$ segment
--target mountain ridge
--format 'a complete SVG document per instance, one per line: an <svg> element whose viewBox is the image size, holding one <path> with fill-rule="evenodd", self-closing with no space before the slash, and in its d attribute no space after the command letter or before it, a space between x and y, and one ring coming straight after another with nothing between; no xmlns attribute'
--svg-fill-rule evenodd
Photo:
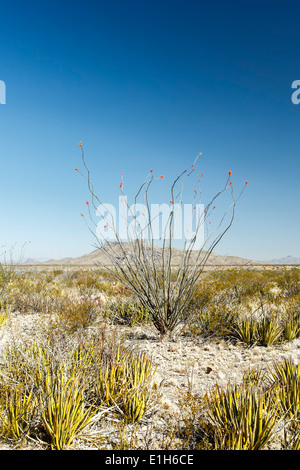
<svg viewBox="0 0 300 470"><path fill-rule="evenodd" d="M104 247L100 247L87 254L73 258L64 258L56 260L52 259L45 261L40 261L36 264L43 265L54 265L71 266L76 265L83 266L96 265L111 266L112 264L109 257L106 253ZM247 264L254 265L260 264L259 262L236 256L227 256L219 255L215 253L211 253L205 264L210 265L222 265L226 266L231 265L243 265ZM172 265L174 266L179 265L182 256L184 252L184 250L177 248L172 248ZM123 264L125 258L118 244L112 244L111 252L118 261L119 263ZM126 249L126 253L129 257L133 252L133 247L132 243L128 242L123 244ZM155 247L154 252L154 256L157 261L162 258L162 248L158 247ZM191 264L195 261L198 251L194 250L191 255ZM146 249L152 257L152 254L151 248L149 244ZM34 264L31 259L22 264ZM207 252L203 251L201 257L205 256Z"/></svg>

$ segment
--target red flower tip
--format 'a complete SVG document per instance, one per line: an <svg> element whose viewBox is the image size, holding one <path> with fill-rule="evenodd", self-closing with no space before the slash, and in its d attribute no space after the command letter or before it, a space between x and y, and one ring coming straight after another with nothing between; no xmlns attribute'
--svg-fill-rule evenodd
<svg viewBox="0 0 300 470"><path fill-rule="evenodd" d="M86 204L89 205L89 201L86 201Z"/></svg>
<svg viewBox="0 0 300 470"><path fill-rule="evenodd" d="M200 155L198 156L202 155L202 152L197 154Z"/></svg>
<svg viewBox="0 0 300 470"><path fill-rule="evenodd" d="M216 206L214 206L213 208L214 210Z"/></svg>
<svg viewBox="0 0 300 470"><path fill-rule="evenodd" d="M150 172L151 174L153 171L153 169L151 169Z"/></svg>
<svg viewBox="0 0 300 470"><path fill-rule="evenodd" d="M180 202L181 203L183 203L182 199Z"/></svg>
<svg viewBox="0 0 300 470"><path fill-rule="evenodd" d="M159 177L162 179L165 177L162 175Z"/></svg>
<svg viewBox="0 0 300 470"><path fill-rule="evenodd" d="M85 216L81 213L80 215L83 217Z"/></svg>
<svg viewBox="0 0 300 470"><path fill-rule="evenodd" d="M82 142L80 141L81 142L77 145L82 146Z"/></svg>
<svg viewBox="0 0 300 470"><path fill-rule="evenodd" d="M229 173L230 176L232 173L232 171L230 169L228 173Z"/></svg>
<svg viewBox="0 0 300 470"><path fill-rule="evenodd" d="M197 193L196 189L194 189L194 192Z"/></svg>
<svg viewBox="0 0 300 470"><path fill-rule="evenodd" d="M195 168L193 168L193 171L195 171Z"/></svg>
<svg viewBox="0 0 300 470"><path fill-rule="evenodd" d="M201 178L205 175L202 173L201 176Z"/></svg>
<svg viewBox="0 0 300 470"><path fill-rule="evenodd" d="M75 168L75 171L79 171L78 168Z"/></svg>
<svg viewBox="0 0 300 470"><path fill-rule="evenodd" d="M245 184L248 185L248 179Z"/></svg>
<svg viewBox="0 0 300 470"><path fill-rule="evenodd" d="M207 210L204 210L205 213L207 213Z"/></svg>
<svg viewBox="0 0 300 470"><path fill-rule="evenodd" d="M143 212L140 213L144 216L145 216L145 213Z"/></svg>
<svg viewBox="0 0 300 470"><path fill-rule="evenodd" d="M108 226L106 225L103 227L106 228Z"/></svg>
<svg viewBox="0 0 300 470"><path fill-rule="evenodd" d="M230 182L229 185L232 185L232 182Z"/></svg>
<svg viewBox="0 0 300 470"><path fill-rule="evenodd" d="M174 201L170 200L169 203L174 204Z"/></svg>
<svg viewBox="0 0 300 470"><path fill-rule="evenodd" d="M123 185L123 181L120 185L120 187L121 189Z"/></svg>

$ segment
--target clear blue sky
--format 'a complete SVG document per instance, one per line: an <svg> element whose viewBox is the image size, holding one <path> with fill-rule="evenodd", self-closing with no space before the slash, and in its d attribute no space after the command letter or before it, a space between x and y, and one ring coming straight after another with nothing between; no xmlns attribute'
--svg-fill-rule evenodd
<svg viewBox="0 0 300 470"><path fill-rule="evenodd" d="M300 1L203 1L199 0L121 1L12 1L1 3L0 54L0 79L6 83L6 105L0 105L1 166L0 179L0 246L31 241L24 257L45 258L75 257L92 251L94 240L80 216L88 196L85 183L73 169L81 166L79 140L83 143L96 188L104 201L114 203L119 190L120 174L124 172L128 186L137 187L151 168L165 176L163 183L168 188L174 175L191 163L199 151L205 155L199 169L205 173L203 199L211 191L218 190L230 168L234 182L239 188L249 179L249 185L238 205L236 222L215 252L257 259L266 259L289 255L300 256L300 231L299 212L300 190L300 106L292 103L292 82L300 78Z"/></svg>

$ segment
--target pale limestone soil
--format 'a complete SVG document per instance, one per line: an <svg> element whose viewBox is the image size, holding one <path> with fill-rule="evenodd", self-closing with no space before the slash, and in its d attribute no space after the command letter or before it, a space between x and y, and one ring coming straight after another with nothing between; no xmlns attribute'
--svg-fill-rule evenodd
<svg viewBox="0 0 300 470"><path fill-rule="evenodd" d="M177 390L187 390L191 382L193 393L201 396L217 383L221 386L226 386L228 382L235 383L240 383L245 372L253 368L265 371L272 367L273 361L277 362L290 357L296 364L300 362L300 338L280 345L265 347L260 346L248 347L241 344L232 344L228 341L196 337L186 337L182 336L172 341L158 341L153 337L146 335L144 329L138 329L125 342L144 351L153 358L153 363L156 368L155 381L162 384L169 401L176 407L177 397Z"/></svg>

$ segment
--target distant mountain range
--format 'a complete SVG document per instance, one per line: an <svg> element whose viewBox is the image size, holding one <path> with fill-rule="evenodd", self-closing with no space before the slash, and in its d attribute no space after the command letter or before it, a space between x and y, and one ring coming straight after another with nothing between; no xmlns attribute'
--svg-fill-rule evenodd
<svg viewBox="0 0 300 470"><path fill-rule="evenodd" d="M92 265L111 265L111 262L103 249L99 248L88 254L75 258L69 258L71 257L56 260L54 259L47 260L43 259L28 259L21 264L34 265L64 265L62 266L73 265L85 266ZM208 259L206 265L219 265L226 266L230 265L234 266L247 265L296 265L300 265L300 258L290 256L261 261L249 260L241 257L233 256L224 256L212 253ZM173 260L172 264L175 266L178 265L183 254L183 250L173 248ZM122 253L118 246L114 246L114 255L122 264ZM161 248L155 248L155 257L159 260L161 256ZM130 253L132 247L130 243L127 243L127 252ZM192 255L191 262L192 264L197 252ZM206 254L203 251L203 256Z"/></svg>
<svg viewBox="0 0 300 470"><path fill-rule="evenodd" d="M77 265L79 266L100 265L104 266L112 265L111 261L104 249L98 248L90 253L76 258L66 258L55 260L40 260L28 259L21 264L31 265L48 265L71 266ZM230 266L247 265L255 265L260 263L236 256L224 256L213 253L212 252L206 263L208 265ZM172 255L172 266L178 266L183 255L183 250L175 248L174 247ZM123 264L125 258L119 246L115 245L112 250L113 252L113 256L117 259L119 263ZM158 247L155 248L154 258L159 262L162 258L162 249ZM126 246L126 252L128 256L134 256L132 244L128 242L123 244ZM194 251L191 256L190 262L193 264L198 252ZM151 249L150 245L146 248L151 256ZM206 253L204 251L200 257L204 257Z"/></svg>
<svg viewBox="0 0 300 470"><path fill-rule="evenodd" d="M280 258L276 258L268 261L261 261L260 263L264 264L268 264L270 265L274 264L285 265L300 265L300 258L298 257L294 257L290 255L289 256Z"/></svg>

